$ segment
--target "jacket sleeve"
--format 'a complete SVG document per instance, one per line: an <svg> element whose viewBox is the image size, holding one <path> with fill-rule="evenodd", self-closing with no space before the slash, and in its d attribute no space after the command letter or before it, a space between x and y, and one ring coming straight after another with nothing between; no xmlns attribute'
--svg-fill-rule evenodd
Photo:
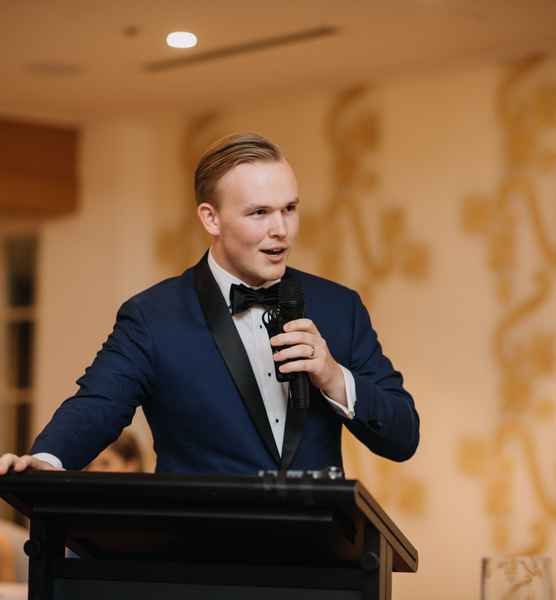
<svg viewBox="0 0 556 600"><path fill-rule="evenodd" d="M419 442L419 418L411 395L403 388L403 375L394 369L389 359L384 355L376 333L373 328L367 311L360 299L359 295L354 292L351 361L348 367L354 377L356 392L355 414L354 419L345 421L346 427L375 454L397 461L408 460L415 452Z"/></svg>
<svg viewBox="0 0 556 600"><path fill-rule="evenodd" d="M124 427L130 424L137 407L152 394L154 377L152 340L139 307L133 298L120 308L113 331L91 365L77 382L79 388L76 394L63 402L44 429L38 436L31 450L33 454L47 452L59 458L66 469L81 469L94 459L96 455L117 438Z"/></svg>

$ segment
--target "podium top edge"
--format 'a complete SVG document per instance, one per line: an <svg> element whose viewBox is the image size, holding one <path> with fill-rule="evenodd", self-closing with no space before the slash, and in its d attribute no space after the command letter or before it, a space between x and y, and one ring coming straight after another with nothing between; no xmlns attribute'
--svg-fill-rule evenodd
<svg viewBox="0 0 556 600"><path fill-rule="evenodd" d="M90 503L91 504L119 501L131 506L148 505L162 502L177 503L182 506L186 503L218 504L224 503L253 505L262 502L265 506L282 504L310 508L327 506L351 513L356 512L362 514L381 534L394 551L394 570L412 572L417 570L418 552L362 483L354 479L315 479L302 477L289 479L260 476L194 475L168 473L116 473L69 471L27 471L22 473L10 473L0 477L0 496L20 512L30 515L36 506Z"/></svg>
<svg viewBox="0 0 556 600"><path fill-rule="evenodd" d="M127 486L168 486L172 487L215 486L254 485L252 486L288 485L297 486L308 485L327 487L354 488L359 480L339 478L335 479L319 478L313 478L308 476L283 478L251 475L216 475L212 474L202 475L198 474L156 473L139 473L76 471L67 470L59 471L33 471L29 470L21 473L12 472L0 477L0 495L3 490L16 488L21 489L25 487L48 483L52 485L73 484L77 486L88 485Z"/></svg>

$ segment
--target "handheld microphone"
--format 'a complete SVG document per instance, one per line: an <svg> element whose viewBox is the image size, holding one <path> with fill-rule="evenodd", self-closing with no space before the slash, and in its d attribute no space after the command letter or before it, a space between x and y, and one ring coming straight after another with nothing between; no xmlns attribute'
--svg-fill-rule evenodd
<svg viewBox="0 0 556 600"><path fill-rule="evenodd" d="M296 280L290 277L285 277L280 283L278 290L278 301L276 306L266 311L263 315L263 320L270 338L283 332L283 327L287 322L304 317L304 300L302 288ZM309 382L307 374L303 372L289 373L281 373L278 368L287 361L296 359L291 359L275 363L275 371L277 380L281 382L290 382L290 403L295 408L309 408ZM279 351L285 347L272 347L273 354Z"/></svg>

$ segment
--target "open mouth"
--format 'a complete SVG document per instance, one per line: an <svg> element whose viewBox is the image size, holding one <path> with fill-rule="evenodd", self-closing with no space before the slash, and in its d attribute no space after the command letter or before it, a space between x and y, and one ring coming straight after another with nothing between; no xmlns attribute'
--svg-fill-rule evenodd
<svg viewBox="0 0 556 600"><path fill-rule="evenodd" d="M277 249L272 249L260 250L264 253L271 256L279 256L283 255L286 251L286 248L275 248Z"/></svg>

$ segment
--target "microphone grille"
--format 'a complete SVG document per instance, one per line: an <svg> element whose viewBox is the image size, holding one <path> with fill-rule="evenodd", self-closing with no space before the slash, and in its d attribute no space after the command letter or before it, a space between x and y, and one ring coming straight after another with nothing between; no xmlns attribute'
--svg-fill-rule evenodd
<svg viewBox="0 0 556 600"><path fill-rule="evenodd" d="M291 277L285 277L280 283L278 294L279 304L283 309L292 311L293 310L297 316L292 318L299 318L303 315L304 303L303 291L300 283Z"/></svg>
<svg viewBox="0 0 556 600"><path fill-rule="evenodd" d="M279 291L279 297L280 301L286 301L297 300L302 299L303 295L301 287L298 282L294 279L290 277L286 277L280 282Z"/></svg>

